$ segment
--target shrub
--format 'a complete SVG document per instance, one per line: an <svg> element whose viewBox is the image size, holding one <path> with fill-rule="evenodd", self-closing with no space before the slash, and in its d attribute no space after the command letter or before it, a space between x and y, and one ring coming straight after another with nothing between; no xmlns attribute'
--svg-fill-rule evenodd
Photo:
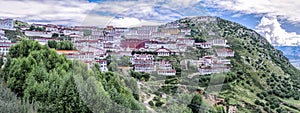
<svg viewBox="0 0 300 113"><path fill-rule="evenodd" d="M149 101L148 103L150 106L154 106L154 105L153 101Z"/></svg>
<svg viewBox="0 0 300 113"><path fill-rule="evenodd" d="M299 100L299 95L295 95L294 98L295 100Z"/></svg>
<svg viewBox="0 0 300 113"><path fill-rule="evenodd" d="M269 112L271 110L269 109L271 108L267 107L262 108L265 110L263 111Z"/></svg>
<svg viewBox="0 0 300 113"><path fill-rule="evenodd" d="M264 97L264 95L260 93L255 94L261 99L265 98Z"/></svg>
<svg viewBox="0 0 300 113"><path fill-rule="evenodd" d="M158 107L163 105L165 103L163 102L160 101L156 102L155 106L157 106Z"/></svg>

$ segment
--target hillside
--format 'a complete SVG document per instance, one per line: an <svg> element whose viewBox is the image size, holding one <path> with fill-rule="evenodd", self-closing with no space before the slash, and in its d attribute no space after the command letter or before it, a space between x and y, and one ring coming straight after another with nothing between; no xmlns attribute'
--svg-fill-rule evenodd
<svg viewBox="0 0 300 113"><path fill-rule="evenodd" d="M236 105L239 111L244 112L283 112L285 111L300 112L300 103L299 99L300 93L300 79L299 70L296 69L283 54L282 52L275 49L272 45L267 42L267 40L254 31L236 23L225 20L217 17L216 20L208 21L199 21L199 17L195 17L193 18L186 18L176 21L180 23L184 23L182 27L192 28L192 37L197 38L199 37L205 40L213 38L224 38L228 40L228 43L235 52L234 58L231 58L232 67L231 72L225 74L226 76L224 83L220 82L223 86L219 96L225 98L227 107L229 105ZM214 16L209 18L215 18Z"/></svg>
<svg viewBox="0 0 300 113"><path fill-rule="evenodd" d="M81 62L68 60L65 55L60 55L46 45L41 45L37 42L24 39L11 47L7 60L0 70L0 90L4 92L0 97L10 104L6 104L0 103L0 109L9 112L101 112L109 113L120 112L139 112L178 113L196 113L200 112L219 113L229 112L228 108L234 109L236 107L238 112L244 113L252 113L261 112L265 113L282 112L292 112L296 113L300 112L300 71L295 68L283 54L282 52L276 49L264 38L254 31L239 24L216 17L192 17L178 20L171 23L177 23L180 29L191 29L191 34L184 37L194 38L196 43L205 42L214 39L227 39L227 46L221 48L231 49L235 52L233 57L225 57L230 60L230 71L211 74L200 75L196 65L195 67L191 61L197 61L201 57L208 55L216 55L214 49L220 49L221 47L214 47L207 49L196 47L188 47L187 50L179 55L161 56L157 56L154 52L144 51L132 51L132 54L136 53L145 54L153 54L154 61L168 61L176 71L174 76L163 76L153 72L149 73L137 72L131 69L132 65L130 61L131 56L123 56L121 57L109 56L105 59L109 61L108 67L109 72L101 72L98 64L94 65L88 70L87 65ZM22 40L18 37L25 37L20 31L6 31L10 39ZM168 25L161 25L158 29L162 29ZM185 65L181 63L189 59ZM0 61L4 60L0 57Z"/></svg>

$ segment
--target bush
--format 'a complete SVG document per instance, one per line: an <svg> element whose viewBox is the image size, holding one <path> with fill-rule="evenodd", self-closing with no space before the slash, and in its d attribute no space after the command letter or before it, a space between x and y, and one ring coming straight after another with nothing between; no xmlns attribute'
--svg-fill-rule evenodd
<svg viewBox="0 0 300 113"><path fill-rule="evenodd" d="M149 101L148 103L150 106L154 106L154 105L153 101Z"/></svg>
<svg viewBox="0 0 300 113"><path fill-rule="evenodd" d="M271 109L275 109L276 108L275 105L271 105L270 107Z"/></svg>
<svg viewBox="0 0 300 113"><path fill-rule="evenodd" d="M155 107L156 105L158 107L163 105L164 103L160 101L159 101L155 103Z"/></svg>
<svg viewBox="0 0 300 113"><path fill-rule="evenodd" d="M259 100L255 100L254 104L255 103L257 105L259 105L260 101L259 103Z"/></svg>
<svg viewBox="0 0 300 113"><path fill-rule="evenodd" d="M202 98L200 94L196 94L192 99L191 104L201 105L202 102Z"/></svg>
<svg viewBox="0 0 300 113"><path fill-rule="evenodd" d="M264 103L259 101L260 100L255 100L255 104L257 105L264 106L266 105Z"/></svg>
<svg viewBox="0 0 300 113"><path fill-rule="evenodd" d="M269 109L271 108L267 107L262 108L265 110L263 111L269 112L271 110Z"/></svg>
<svg viewBox="0 0 300 113"><path fill-rule="evenodd" d="M295 95L294 98L295 100L299 100L299 95Z"/></svg>
<svg viewBox="0 0 300 113"><path fill-rule="evenodd" d="M141 72L137 72L131 71L130 73L132 77L136 78L136 79L144 81L148 81L150 78L150 74L149 73Z"/></svg>
<svg viewBox="0 0 300 113"><path fill-rule="evenodd" d="M265 98L264 97L264 95L260 93L255 94L261 99Z"/></svg>
<svg viewBox="0 0 300 113"><path fill-rule="evenodd" d="M262 94L262 96L266 97L267 95L267 93L265 92L260 93Z"/></svg>
<svg viewBox="0 0 300 113"><path fill-rule="evenodd" d="M47 47L54 48L60 50L74 50L75 48L72 42L70 41L61 41L57 42L54 40L50 41L48 41L47 45L49 46Z"/></svg>

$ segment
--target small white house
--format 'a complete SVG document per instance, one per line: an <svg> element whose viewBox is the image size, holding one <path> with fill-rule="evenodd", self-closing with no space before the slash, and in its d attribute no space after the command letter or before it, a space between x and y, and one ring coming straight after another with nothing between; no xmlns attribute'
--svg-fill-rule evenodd
<svg viewBox="0 0 300 113"><path fill-rule="evenodd" d="M180 32L184 34L185 35L191 35L191 29L189 28L182 28L184 29L180 29Z"/></svg>
<svg viewBox="0 0 300 113"><path fill-rule="evenodd" d="M151 72L155 71L154 64L153 59L154 61L154 59L153 55L149 54L135 54L131 59L131 61L134 67L134 71L139 72Z"/></svg>
<svg viewBox="0 0 300 113"><path fill-rule="evenodd" d="M2 55L6 56L9 52L9 50L10 46L0 46L0 55L4 54Z"/></svg>
<svg viewBox="0 0 300 113"><path fill-rule="evenodd" d="M47 38L51 38L52 37L52 33L50 32L36 31L25 31L25 35L28 36L42 37Z"/></svg>
<svg viewBox="0 0 300 113"><path fill-rule="evenodd" d="M193 47L195 43L195 40L191 38L177 38L177 41L175 41L179 44L184 44L188 46Z"/></svg>
<svg viewBox="0 0 300 113"><path fill-rule="evenodd" d="M212 48L212 44L208 42L204 42L200 43L195 43L195 46L198 47L205 49Z"/></svg>
<svg viewBox="0 0 300 113"><path fill-rule="evenodd" d="M99 64L100 68L100 71L105 72L109 71L108 70L107 65L107 60L97 60L95 61Z"/></svg>
<svg viewBox="0 0 300 113"><path fill-rule="evenodd" d="M227 40L223 39L214 39L209 41L207 41L213 45L211 46L227 46L226 42L227 44Z"/></svg>
<svg viewBox="0 0 300 113"><path fill-rule="evenodd" d="M0 36L5 36L5 31L4 30L0 30Z"/></svg>
<svg viewBox="0 0 300 113"><path fill-rule="evenodd" d="M78 30L68 29L63 29L62 32L64 35L75 35L73 34L79 35L83 35L83 32Z"/></svg>
<svg viewBox="0 0 300 113"><path fill-rule="evenodd" d="M55 33L59 33L59 29L56 27L51 27L47 26L49 27L46 26L45 30L48 32Z"/></svg>
<svg viewBox="0 0 300 113"><path fill-rule="evenodd" d="M176 75L176 70L174 69L173 68L171 63L167 61L164 60L156 62L156 68L157 74L162 75L171 76Z"/></svg>
<svg viewBox="0 0 300 113"><path fill-rule="evenodd" d="M217 56L222 57L233 57L234 55L234 51L230 49L217 49L215 50L217 54Z"/></svg>
<svg viewBox="0 0 300 113"><path fill-rule="evenodd" d="M157 56L171 56L169 55L173 54L175 53L170 50L166 48L162 48L164 47L160 48L154 51L155 52L157 53Z"/></svg>

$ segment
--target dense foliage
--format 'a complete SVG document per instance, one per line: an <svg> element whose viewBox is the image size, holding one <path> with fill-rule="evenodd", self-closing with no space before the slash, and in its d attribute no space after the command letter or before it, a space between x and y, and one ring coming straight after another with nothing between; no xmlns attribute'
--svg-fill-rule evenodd
<svg viewBox="0 0 300 113"><path fill-rule="evenodd" d="M20 41L21 39L21 37L26 37L22 31L18 30L4 30L5 32L5 37L6 37L13 42Z"/></svg>
<svg viewBox="0 0 300 113"><path fill-rule="evenodd" d="M130 71L130 75L135 78L142 81L148 81L150 77L150 74L148 73L142 72L138 72Z"/></svg>
<svg viewBox="0 0 300 113"><path fill-rule="evenodd" d="M70 41L61 41L57 42L54 40L50 40L50 42L49 40L47 44L50 48L54 48L58 50L74 50L75 48L72 42Z"/></svg>
<svg viewBox="0 0 300 113"><path fill-rule="evenodd" d="M45 31L47 29L44 27L42 27L31 25L29 28L30 31Z"/></svg>
<svg viewBox="0 0 300 113"><path fill-rule="evenodd" d="M14 94L16 93L11 92L11 90L4 85L6 84L0 82L0 97L1 101L0 102L0 108L1 112L6 113L11 113L9 112L16 113L22 113L35 112L35 108L33 107L36 105L31 104L26 100L21 100Z"/></svg>
<svg viewBox="0 0 300 113"><path fill-rule="evenodd" d="M36 111L41 112L113 112L126 111L131 112L131 110L142 110L145 108L135 99L138 99L130 88L134 88L136 83L135 81L127 82L130 87L126 87L125 81L131 80L129 79L121 78L114 73L101 73L99 70L99 65L95 65L92 70L88 70L86 65L78 61L72 62L62 55L58 55L55 51L50 49L46 46L42 46L35 41L25 40L21 40L23 41L11 47L10 50L9 56L1 72L1 78L3 78L3 82L14 92L15 92L20 99L28 99L29 103L37 103Z"/></svg>

